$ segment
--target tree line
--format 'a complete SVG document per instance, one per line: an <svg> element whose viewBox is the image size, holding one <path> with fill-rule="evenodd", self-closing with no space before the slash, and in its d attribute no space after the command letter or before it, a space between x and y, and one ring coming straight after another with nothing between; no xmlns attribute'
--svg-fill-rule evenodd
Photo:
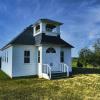
<svg viewBox="0 0 100 100"><path fill-rule="evenodd" d="M88 65L92 65L94 67L98 67L99 66L100 68L100 37L99 40L98 38L92 46L92 49L86 48L81 49L79 53L79 56L77 64L78 67L82 67L85 66L86 67Z"/></svg>

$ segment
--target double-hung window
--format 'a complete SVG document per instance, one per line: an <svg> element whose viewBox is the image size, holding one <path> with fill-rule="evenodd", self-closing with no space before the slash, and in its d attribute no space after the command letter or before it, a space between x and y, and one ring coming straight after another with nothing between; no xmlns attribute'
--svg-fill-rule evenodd
<svg viewBox="0 0 100 100"><path fill-rule="evenodd" d="M38 63L40 63L40 51L38 51Z"/></svg>
<svg viewBox="0 0 100 100"><path fill-rule="evenodd" d="M8 64L8 51L7 53L7 60L6 58Z"/></svg>
<svg viewBox="0 0 100 100"><path fill-rule="evenodd" d="M60 62L63 63L64 61L64 51L61 51L60 54Z"/></svg>
<svg viewBox="0 0 100 100"><path fill-rule="evenodd" d="M24 51L24 63L30 63L30 51Z"/></svg>

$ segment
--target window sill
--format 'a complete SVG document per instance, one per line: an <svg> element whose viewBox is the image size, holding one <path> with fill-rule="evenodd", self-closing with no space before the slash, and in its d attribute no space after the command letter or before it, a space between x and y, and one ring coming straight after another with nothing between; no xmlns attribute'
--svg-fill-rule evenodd
<svg viewBox="0 0 100 100"><path fill-rule="evenodd" d="M32 65L32 63L22 63L25 65Z"/></svg>

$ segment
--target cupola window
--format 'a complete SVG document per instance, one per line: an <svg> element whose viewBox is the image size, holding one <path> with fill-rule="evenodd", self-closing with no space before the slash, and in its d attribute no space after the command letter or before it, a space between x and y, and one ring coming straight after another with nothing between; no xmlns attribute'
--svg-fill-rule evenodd
<svg viewBox="0 0 100 100"><path fill-rule="evenodd" d="M46 27L46 31L51 32L56 32L56 26L55 26L51 24L47 24Z"/></svg>
<svg viewBox="0 0 100 100"><path fill-rule="evenodd" d="M40 25L37 25L36 28L36 32L37 34L40 30Z"/></svg>

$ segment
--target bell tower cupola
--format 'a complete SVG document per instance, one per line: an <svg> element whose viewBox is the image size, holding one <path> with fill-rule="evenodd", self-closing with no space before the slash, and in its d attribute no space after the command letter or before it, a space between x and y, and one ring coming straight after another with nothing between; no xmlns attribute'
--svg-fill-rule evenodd
<svg viewBox="0 0 100 100"><path fill-rule="evenodd" d="M45 33L45 35L52 36L56 36L60 35L60 27L62 24L62 23L48 19L41 19L37 21L33 26L33 36L35 36L42 33Z"/></svg>

